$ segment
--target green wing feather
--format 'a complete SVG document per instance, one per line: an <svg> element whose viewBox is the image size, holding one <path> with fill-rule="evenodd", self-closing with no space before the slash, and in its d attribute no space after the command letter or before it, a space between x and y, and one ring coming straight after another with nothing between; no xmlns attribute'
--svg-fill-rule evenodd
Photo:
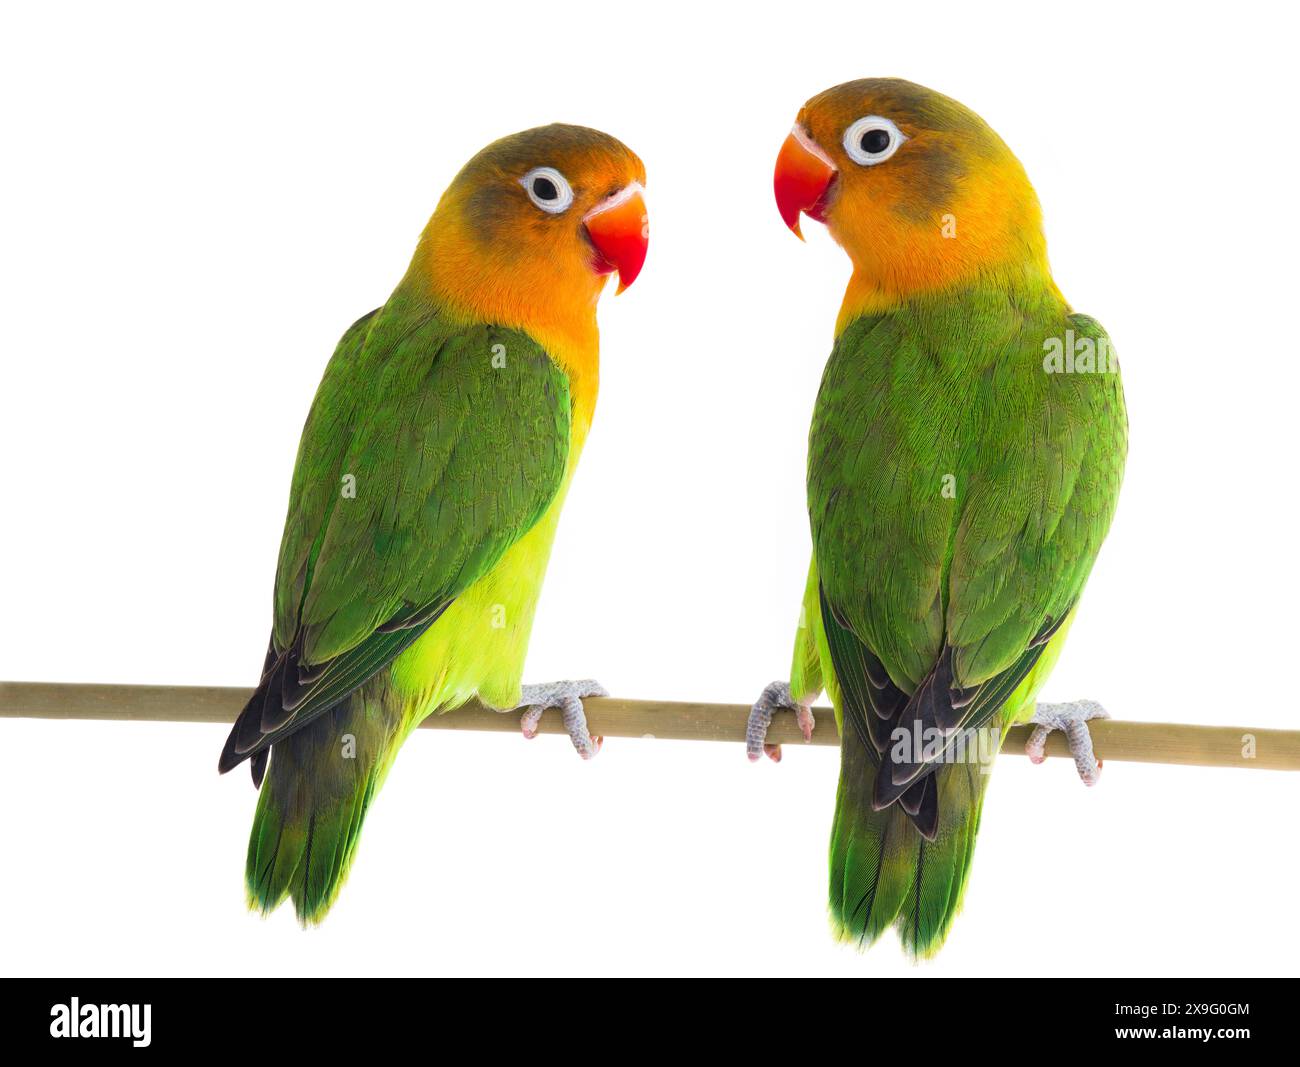
<svg viewBox="0 0 1300 1067"><path fill-rule="evenodd" d="M224 771L289 735L343 699L408 647L462 591L492 568L508 548L535 524L559 492L567 465L571 408L568 379L537 344L521 333L488 325L458 325L429 304L398 294L380 310L360 320L344 335L322 381L305 427L296 468L276 579L274 633L262 683L232 731L219 766Z"/></svg>
<svg viewBox="0 0 1300 1067"><path fill-rule="evenodd" d="M1067 315L1044 293L1036 304L998 292L973 292L860 319L843 331L825 371L810 439L809 503L821 589L838 622L850 631L903 694L916 694L949 650L953 686L970 692L1010 671L1023 677L1050 629L1067 616L1078 599L1114 512L1126 444L1126 425L1118 374L1047 374L1043 368L1043 339L1069 329L1101 339L1105 333L1089 318ZM986 718L992 711L984 699L966 704Z"/></svg>

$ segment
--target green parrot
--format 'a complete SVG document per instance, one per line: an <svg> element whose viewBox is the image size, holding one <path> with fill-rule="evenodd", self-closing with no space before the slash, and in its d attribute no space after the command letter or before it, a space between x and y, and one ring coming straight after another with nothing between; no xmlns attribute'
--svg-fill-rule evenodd
<svg viewBox="0 0 1300 1067"><path fill-rule="evenodd" d="M1008 725L1033 721L1030 756L1039 762L1049 730L1064 730L1085 783L1100 774L1085 721L1106 714L1094 701L1038 705L1036 696L1058 656L1115 509L1127 448L1127 419L1118 369L1106 333L1096 321L1071 309L1050 276L1038 200L1017 158L983 119L952 99L901 79L865 79L831 88L807 102L778 157L774 185L779 211L797 235L801 213L824 223L854 266L810 427L807 490L813 549L789 681L769 684L752 709L747 733L750 759L780 753L764 739L774 711L791 709L809 737L812 702L824 688L833 702L841 739L841 767L830 847L830 911L837 936L864 949L892 925L909 953L925 957L940 949L962 900L993 756Z"/></svg>
<svg viewBox="0 0 1300 1067"><path fill-rule="evenodd" d="M260 792L247 855L246 884L250 907L268 913L290 896L303 924L318 922L332 905L349 868L366 812L407 735L429 714L450 712L475 697L500 710L521 709L524 735L532 737L546 708L559 708L577 752L588 759L600 748L587 729L582 698L605 694L593 681L520 686L530 629L562 503L593 416L598 380L597 300L609 274L618 272L622 291L642 268L648 241L641 161L617 139L592 129L558 124L525 131L492 143L467 163L441 198L403 279L385 305L360 319L344 334L324 374L302 434L275 580L272 633L260 683L229 734L218 767L224 773L247 759Z"/></svg>

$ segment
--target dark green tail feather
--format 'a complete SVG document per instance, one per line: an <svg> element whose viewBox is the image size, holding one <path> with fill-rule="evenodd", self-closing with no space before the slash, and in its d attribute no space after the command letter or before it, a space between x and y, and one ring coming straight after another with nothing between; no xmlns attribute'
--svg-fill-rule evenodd
<svg viewBox="0 0 1300 1067"><path fill-rule="evenodd" d="M830 848L830 911L837 938L865 950L891 926L896 926L905 951L916 957L929 957L940 949L960 906L975 842L988 775L975 762L950 763L939 770L940 817L936 839L928 843L898 804L873 812L871 802L876 770L855 730L845 730L842 741L841 772Z"/></svg>
<svg viewBox="0 0 1300 1067"><path fill-rule="evenodd" d="M267 915L291 896L299 920L306 926L320 922L333 904L350 868L364 817L374 793L373 786L367 785L350 801L337 802L311 809L304 818L288 816L266 788L260 796L251 834L246 867L246 885L249 907Z"/></svg>
<svg viewBox="0 0 1300 1067"><path fill-rule="evenodd" d="M303 926L319 923L333 904L350 869L365 816L392 758L366 742L381 740L366 728L376 724L361 711L366 695L359 693L338 709L272 747L269 770L260 793L249 843L245 876L249 908L268 915L289 897ZM341 737L351 733L358 749L352 758L341 757Z"/></svg>

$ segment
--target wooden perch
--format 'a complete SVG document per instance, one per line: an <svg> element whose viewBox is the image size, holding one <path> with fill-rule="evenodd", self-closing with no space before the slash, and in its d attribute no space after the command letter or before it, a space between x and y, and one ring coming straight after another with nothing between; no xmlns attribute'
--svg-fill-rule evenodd
<svg viewBox="0 0 1300 1067"><path fill-rule="evenodd" d="M252 692L243 688L0 682L0 716L57 719L231 723ZM1273 770L1300 770L1300 732L1244 727L1102 720L1089 723L1097 756L1103 760ZM648 738L730 742L743 747L748 706L603 698L584 700L591 734L609 737ZM518 732L518 716L471 704L448 714L426 718L421 726L436 729ZM791 715L777 715L769 732L769 741L794 746L804 744ZM812 744L838 745L838 737L830 708L818 708ZM1018 726L1009 731L1002 752L1021 755L1031 728ZM1063 735L1053 732L1045 748L1048 756L1069 757ZM539 728L541 733L564 733L558 713L546 713Z"/></svg>

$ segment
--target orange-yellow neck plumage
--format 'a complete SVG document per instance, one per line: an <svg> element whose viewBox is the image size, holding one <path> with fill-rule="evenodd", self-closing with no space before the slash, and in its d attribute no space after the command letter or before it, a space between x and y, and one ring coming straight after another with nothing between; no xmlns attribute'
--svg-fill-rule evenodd
<svg viewBox="0 0 1300 1067"><path fill-rule="evenodd" d="M882 310L921 294L943 291L988 278L1016 285L1021 279L1051 285L1039 202L1021 164L1000 137L974 112L946 96L901 79L862 79L834 87L809 100L800 113L781 165L803 170L803 188L787 192L795 218L800 209L821 220L852 259L854 271L839 319L841 327L862 313ZM799 194L817 199L811 203L796 201Z"/></svg>
<svg viewBox="0 0 1300 1067"><path fill-rule="evenodd" d="M521 330L540 343L570 378L575 408L575 426L584 436L595 404L599 378L597 303L612 265L602 261L583 220L602 203L646 177L639 158L617 140L596 130L558 124L522 132L491 144L468 162L447 190L424 231L403 283L435 301L448 314L468 322L489 321ZM539 167L561 173L572 201L566 209L553 213L540 207L523 182Z"/></svg>

